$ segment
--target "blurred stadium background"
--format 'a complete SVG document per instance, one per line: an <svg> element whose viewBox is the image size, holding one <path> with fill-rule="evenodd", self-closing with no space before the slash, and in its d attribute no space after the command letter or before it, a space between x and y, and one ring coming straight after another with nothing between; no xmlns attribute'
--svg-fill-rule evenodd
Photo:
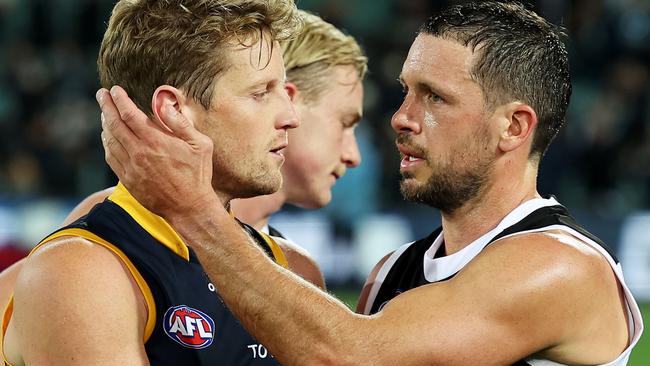
<svg viewBox="0 0 650 366"><path fill-rule="evenodd" d="M72 207L86 195L114 184L116 179L105 165L99 137L99 114L93 95L98 87L95 58L114 0L0 0L0 270L22 256L47 233L57 227ZM650 0L539 0L526 2L548 19L568 28L574 92L566 126L543 161L538 185L543 194L554 194L588 228L609 244L621 258L628 281L643 306L646 320L650 318L650 129ZM398 191L398 164L389 119L401 102L401 88L396 81L403 60L420 23L442 6L459 1L381 0L298 0L298 6L317 13L357 37L370 57L370 74L366 84L365 115L357 133L363 158L361 167L349 172L336 186L332 205L315 213L287 207L271 222L310 250L324 270L330 288L352 306L367 272L382 255L401 244L429 233L439 222L435 210L403 202ZM650 364L650 343L647 334L633 355L630 365Z"/></svg>

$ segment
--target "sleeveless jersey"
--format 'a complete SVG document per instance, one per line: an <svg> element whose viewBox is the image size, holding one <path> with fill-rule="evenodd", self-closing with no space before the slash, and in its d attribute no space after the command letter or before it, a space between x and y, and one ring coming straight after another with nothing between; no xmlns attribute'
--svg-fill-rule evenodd
<svg viewBox="0 0 650 366"><path fill-rule="evenodd" d="M373 314L378 312L392 299L401 293L420 286L450 279L460 271L486 247L497 240L516 234L554 230L560 230L571 234L595 249L607 259L624 291L630 328L631 341L629 347L615 360L603 366L619 366L626 365L632 349L640 337L643 327L640 311L630 291L625 284L620 264L613 253L596 237L578 225L563 206L552 197L548 199L541 198L529 200L513 210L493 229L458 252L447 256L443 256L444 249L442 227L436 230L426 238L404 245L396 250L384 263L378 272L364 309L364 314ZM531 359L518 361L515 365L546 366L562 366L550 360Z"/></svg>
<svg viewBox="0 0 650 366"><path fill-rule="evenodd" d="M284 234L274 227L270 225L266 225L262 230L264 232L270 235L270 236L277 237L285 239L287 239Z"/></svg>
<svg viewBox="0 0 650 366"><path fill-rule="evenodd" d="M243 327L223 302L191 248L187 247L169 224L140 205L126 190L122 185L118 184L114 193L105 201L97 205L84 217L49 236L42 243L64 235L81 236L105 247L120 257L135 279L145 298L149 314L145 330L144 346L151 365L222 365L227 366L262 365L278 365L274 358ZM286 267L286 261L280 248L268 235L259 233L249 226L242 224L247 233L278 263Z"/></svg>

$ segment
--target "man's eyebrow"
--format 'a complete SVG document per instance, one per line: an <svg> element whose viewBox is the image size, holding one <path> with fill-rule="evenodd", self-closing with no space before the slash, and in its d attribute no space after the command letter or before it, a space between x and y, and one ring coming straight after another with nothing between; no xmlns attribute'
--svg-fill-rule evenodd
<svg viewBox="0 0 650 366"><path fill-rule="evenodd" d="M272 85L281 84L285 81L283 79L273 78L260 78L248 86L247 89L255 89L259 87L266 86L270 84Z"/></svg>
<svg viewBox="0 0 650 366"><path fill-rule="evenodd" d="M453 91L448 91L442 88L433 82L426 80L418 80L414 86L417 89L415 90L432 92L444 97L453 97ZM396 80L401 84L403 88L407 88L406 82L404 80L401 74Z"/></svg>

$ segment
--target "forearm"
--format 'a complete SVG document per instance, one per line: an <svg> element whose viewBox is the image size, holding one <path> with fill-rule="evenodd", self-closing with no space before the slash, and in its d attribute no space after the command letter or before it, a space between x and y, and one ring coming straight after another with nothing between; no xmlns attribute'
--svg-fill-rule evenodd
<svg viewBox="0 0 650 366"><path fill-rule="evenodd" d="M230 217L216 209L207 208L198 215L185 215L168 219L195 251L206 271L219 290L220 295L246 328L261 342L266 346L283 365L325 364L333 362L332 357L351 357L354 350L362 350L364 346L355 347L359 341L364 339L359 332L360 324L368 321L353 313L338 301L292 273L274 264L262 252ZM337 364L343 360L336 359Z"/></svg>

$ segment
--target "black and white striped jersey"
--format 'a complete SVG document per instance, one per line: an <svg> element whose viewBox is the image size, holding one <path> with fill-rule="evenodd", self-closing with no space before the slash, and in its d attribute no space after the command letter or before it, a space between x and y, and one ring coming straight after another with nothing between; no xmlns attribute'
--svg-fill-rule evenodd
<svg viewBox="0 0 650 366"><path fill-rule="evenodd" d="M450 279L460 271L489 245L497 240L517 234L555 230L560 230L573 236L597 250L608 262L613 269L624 291L630 327L631 342L628 348L615 360L604 366L626 365L631 351L639 339L643 329L643 325L639 308L625 283L620 265L614 254L609 250L603 242L577 224L564 207L552 197L547 199L541 198L532 199L522 204L509 213L495 228L474 241L458 252L444 256L444 244L442 228L436 230L426 238L405 244L390 255L378 271L364 310L365 315L379 312L392 299L401 293L420 286ZM525 359L515 365L546 366L560 366L560 364L547 360Z"/></svg>

